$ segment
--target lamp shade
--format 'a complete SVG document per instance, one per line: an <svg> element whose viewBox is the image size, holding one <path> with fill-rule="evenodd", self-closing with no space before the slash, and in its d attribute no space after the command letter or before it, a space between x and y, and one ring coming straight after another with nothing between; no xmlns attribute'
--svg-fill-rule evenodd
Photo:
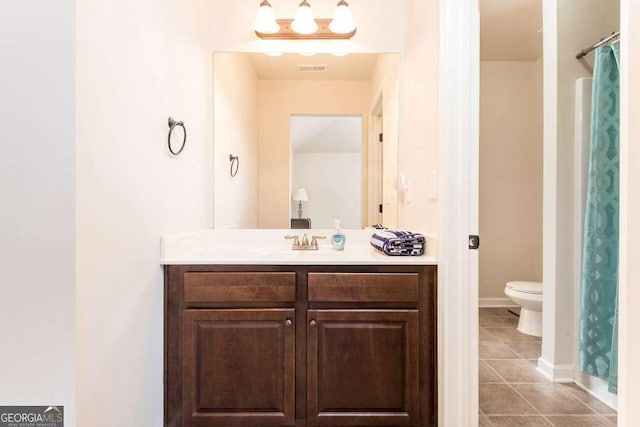
<svg viewBox="0 0 640 427"><path fill-rule="evenodd" d="M303 0L300 4L297 10L295 18L291 25L292 30L297 33L305 35L312 34L316 32L318 28L313 12L307 0Z"/></svg>
<svg viewBox="0 0 640 427"><path fill-rule="evenodd" d="M276 20L275 15L271 6L268 0L263 0L258 10L254 24L254 30L261 33L268 34L272 34L276 33L280 31L280 27Z"/></svg>
<svg viewBox="0 0 640 427"><path fill-rule="evenodd" d="M348 4L345 0L341 0L338 4L334 12L333 20L329 25L330 31L337 34L347 34L352 32L356 29L356 25L353 19L351 11Z"/></svg>
<svg viewBox="0 0 640 427"><path fill-rule="evenodd" d="M294 201L301 201L305 202L309 200L308 197L306 190L302 187L299 187L295 192L293 198Z"/></svg>

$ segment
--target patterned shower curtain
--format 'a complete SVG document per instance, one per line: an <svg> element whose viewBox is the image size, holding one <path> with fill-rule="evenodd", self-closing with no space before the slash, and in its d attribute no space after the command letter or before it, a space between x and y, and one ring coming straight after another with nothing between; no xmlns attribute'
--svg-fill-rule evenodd
<svg viewBox="0 0 640 427"><path fill-rule="evenodd" d="M599 47L596 51L592 97L590 153L587 197L584 229L580 326L580 366L584 373L609 380L609 391L617 393L618 265L619 237L619 42L612 45Z"/></svg>

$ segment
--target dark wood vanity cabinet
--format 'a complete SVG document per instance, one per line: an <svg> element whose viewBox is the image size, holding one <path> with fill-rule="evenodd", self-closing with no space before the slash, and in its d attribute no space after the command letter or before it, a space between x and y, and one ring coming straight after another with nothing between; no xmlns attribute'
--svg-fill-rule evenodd
<svg viewBox="0 0 640 427"><path fill-rule="evenodd" d="M418 425L419 389L419 351L418 312L414 310L308 310L309 323L307 353L307 411L309 424L340 427L348 425L399 426Z"/></svg>
<svg viewBox="0 0 640 427"><path fill-rule="evenodd" d="M165 266L165 426L177 427L362 426L436 426L436 379L435 266L217 266Z"/></svg>
<svg viewBox="0 0 640 427"><path fill-rule="evenodd" d="M188 420L185 425L209 426L238 425L238 420L243 419L242 426L280 426L293 424L295 413L295 334L294 329L295 309L257 309L253 310L186 310L183 319L183 375L183 419Z"/></svg>

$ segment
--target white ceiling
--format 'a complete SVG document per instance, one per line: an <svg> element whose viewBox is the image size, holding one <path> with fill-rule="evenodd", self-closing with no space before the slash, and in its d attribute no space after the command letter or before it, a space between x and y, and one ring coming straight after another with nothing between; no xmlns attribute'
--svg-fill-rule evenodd
<svg viewBox="0 0 640 427"><path fill-rule="evenodd" d="M542 56L542 0L480 0L481 42L480 60L491 61L534 61Z"/></svg>
<svg viewBox="0 0 640 427"><path fill-rule="evenodd" d="M351 116L291 116L291 144L293 153L360 153L362 141L361 134L361 117Z"/></svg>
<svg viewBox="0 0 640 427"><path fill-rule="evenodd" d="M261 53L249 53L248 55L259 79L264 80L340 80L355 81L370 80L374 68L378 57L378 54L355 54L339 57L329 54L319 54L312 56L304 56L297 54L287 54L277 57L271 57ZM327 65L327 72L298 72L298 65Z"/></svg>

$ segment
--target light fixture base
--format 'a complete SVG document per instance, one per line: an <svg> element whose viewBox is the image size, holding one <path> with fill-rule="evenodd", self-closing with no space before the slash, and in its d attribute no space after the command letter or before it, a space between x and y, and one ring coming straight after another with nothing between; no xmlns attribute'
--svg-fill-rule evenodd
<svg viewBox="0 0 640 427"><path fill-rule="evenodd" d="M354 29L352 32L344 34L337 34L330 31L329 26L333 19L317 19L315 20L318 26L318 30L315 33L306 35L296 33L291 27L293 19L277 19L276 21L280 26L280 31L272 34L263 33L256 31L257 36L262 39L295 40L309 40L350 39L356 34L357 29Z"/></svg>

